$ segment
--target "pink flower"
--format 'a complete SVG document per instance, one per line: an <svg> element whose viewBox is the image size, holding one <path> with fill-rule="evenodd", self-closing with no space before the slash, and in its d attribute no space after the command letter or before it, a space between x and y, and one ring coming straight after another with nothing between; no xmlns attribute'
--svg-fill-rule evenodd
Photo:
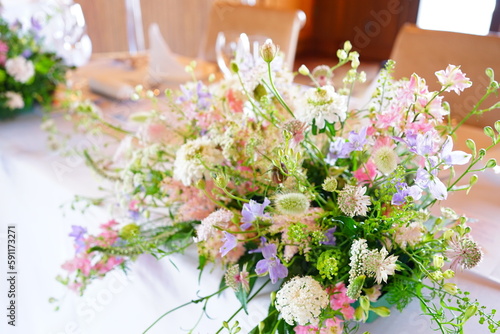
<svg viewBox="0 0 500 334"><path fill-rule="evenodd" d="M462 91L466 88L471 87L472 83L469 78L466 77L464 73L460 70L460 66L457 66L449 64L446 69L435 72L436 77L437 76L438 80L441 84L443 89L448 92L453 91L459 95L461 91Z"/></svg>
<svg viewBox="0 0 500 334"><path fill-rule="evenodd" d="M366 163L364 164L352 174L358 180L359 184L367 183L371 184L375 178L377 174L377 169L375 164L371 159Z"/></svg>
<svg viewBox="0 0 500 334"><path fill-rule="evenodd" d="M62 268L70 272L70 273L76 270L80 270L84 276L88 276L90 274L91 264L89 259L87 258L86 258L77 257L72 260L70 260L66 262L62 265Z"/></svg>
<svg viewBox="0 0 500 334"><path fill-rule="evenodd" d="M0 65L4 66L7 58L7 53L9 49L8 45L5 43L6 42L0 41Z"/></svg>
<svg viewBox="0 0 500 334"><path fill-rule="evenodd" d="M119 258L112 256L108 258L106 262L97 262L93 268L95 270L100 274L104 274L110 271L120 264L124 261L123 258Z"/></svg>
<svg viewBox="0 0 500 334"><path fill-rule="evenodd" d="M331 294L330 301L330 305L333 310L340 310L345 320L351 320L354 316L354 308L350 305L356 301L347 297L347 288L343 282L339 282L333 289L329 291Z"/></svg>
<svg viewBox="0 0 500 334"><path fill-rule="evenodd" d="M342 334L342 320L336 318L327 319L324 323L325 327L317 328L319 327L311 325L305 326L299 325L294 328L295 334L333 334Z"/></svg>

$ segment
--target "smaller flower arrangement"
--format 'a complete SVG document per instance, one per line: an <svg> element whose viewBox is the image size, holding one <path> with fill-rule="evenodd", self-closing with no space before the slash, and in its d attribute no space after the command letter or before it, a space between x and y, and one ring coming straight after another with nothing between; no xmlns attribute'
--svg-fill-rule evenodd
<svg viewBox="0 0 500 334"><path fill-rule="evenodd" d="M10 118L23 111L32 107L35 102L45 107L50 106L53 100L53 94L58 84L66 82L65 75L69 67L63 63L63 60L54 53L44 49L41 24L36 20L32 18L30 27L26 29L18 22L10 24L0 17L0 119Z"/></svg>

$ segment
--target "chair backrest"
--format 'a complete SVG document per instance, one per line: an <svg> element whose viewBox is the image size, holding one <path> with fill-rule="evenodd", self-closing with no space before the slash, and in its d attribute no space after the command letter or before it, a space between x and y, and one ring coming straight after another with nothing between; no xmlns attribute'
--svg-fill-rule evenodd
<svg viewBox="0 0 500 334"><path fill-rule="evenodd" d="M496 35L481 36L441 31L423 30L411 24L406 24L400 31L396 39L390 58L396 61L395 78L410 77L413 72L426 79L430 89L439 90L440 86L434 73L439 70L445 69L448 64L460 65L462 70L473 83L471 87L464 90L459 96L454 92L443 92L444 100L450 103L452 118L459 120L469 111L485 92L490 80L485 73L486 67L492 67L500 81L500 36ZM493 125L496 120L500 120L500 110L497 109L472 118L467 123L471 125L480 126ZM482 104L483 108L488 107L499 101L499 96L491 96Z"/></svg>
<svg viewBox="0 0 500 334"><path fill-rule="evenodd" d="M206 33L202 41L199 57L208 61L216 62L215 47L217 36L219 32L230 32L245 33L248 35L257 35L269 37L278 45L285 55L285 64L292 70L295 56L299 33L300 29L304 26L306 18L304 13L300 10L294 10L274 9L256 6L252 6L238 5L220 2L215 2L210 11Z"/></svg>

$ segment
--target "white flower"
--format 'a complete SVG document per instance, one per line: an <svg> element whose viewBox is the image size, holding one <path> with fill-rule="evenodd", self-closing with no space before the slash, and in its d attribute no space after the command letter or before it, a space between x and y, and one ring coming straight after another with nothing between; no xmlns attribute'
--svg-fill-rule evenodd
<svg viewBox="0 0 500 334"><path fill-rule="evenodd" d="M421 224L417 222L413 222L408 225L399 226L393 226L396 231L394 235L395 242L403 249L407 247L407 245L413 246L421 240L422 236L422 232L423 228Z"/></svg>
<svg viewBox="0 0 500 334"><path fill-rule="evenodd" d="M291 325L295 323L299 325L306 325L308 324L317 325L322 309L327 307L329 302L329 298L327 293L318 282L308 275L304 277L295 277L283 285L283 287L277 292L276 299L276 308L281 314L284 320Z"/></svg>
<svg viewBox="0 0 500 334"><path fill-rule="evenodd" d="M320 129L325 128L325 121L331 123L344 121L346 119L347 111L347 100L346 96L337 94L333 86L329 85L316 88L311 88L306 91L304 98L299 106L297 107L296 118L311 125L315 121L316 126Z"/></svg>
<svg viewBox="0 0 500 334"><path fill-rule="evenodd" d="M5 64L6 72L11 76L17 81L21 83L25 83L32 78L35 73L33 63L21 56L19 56L14 58L8 59Z"/></svg>
<svg viewBox="0 0 500 334"><path fill-rule="evenodd" d="M195 242L206 241L214 234L216 230L214 226L218 226L225 227L231 220L234 216L232 212L225 209L221 209L214 212L202 220L200 224L197 229L197 237L193 238Z"/></svg>
<svg viewBox="0 0 500 334"><path fill-rule="evenodd" d="M354 215L366 216L368 209L368 207L371 203L369 196L365 195L366 191L366 187L354 186L350 185L346 185L339 194L338 199L338 204L341 211L345 214L351 217L356 216Z"/></svg>
<svg viewBox="0 0 500 334"><path fill-rule="evenodd" d="M350 268L351 266L349 282L352 283L354 279L362 275L366 275L368 277L374 277L379 285L382 281L386 282L389 275L395 274L396 266L397 256L393 255L388 256L389 254L385 247L380 250L369 250L365 239L354 240L351 246Z"/></svg>
<svg viewBox="0 0 500 334"><path fill-rule="evenodd" d="M177 152L174 164L174 179L182 181L184 185L189 186L195 182L202 179L204 176L208 178L210 175L209 171L206 167L210 168L217 165L221 165L224 160L222 153L210 139L206 137L201 137L194 140L192 140L181 146Z"/></svg>
<svg viewBox="0 0 500 334"><path fill-rule="evenodd" d="M6 104L9 109L20 109L24 107L24 102L22 96L15 92L9 91L5 93L5 97L7 98Z"/></svg>

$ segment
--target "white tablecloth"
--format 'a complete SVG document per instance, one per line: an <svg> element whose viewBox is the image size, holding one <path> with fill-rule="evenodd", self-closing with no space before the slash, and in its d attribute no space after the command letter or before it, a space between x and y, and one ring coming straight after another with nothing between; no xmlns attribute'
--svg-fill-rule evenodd
<svg viewBox="0 0 500 334"><path fill-rule="evenodd" d="M157 261L149 256L142 256L132 265L128 277L117 271L102 280L95 281L83 297L76 296L54 280L62 271L59 266L73 255L72 241L67 235L71 225L96 226L110 218L104 210L94 209L84 215L70 210L62 210L60 206L71 201L74 195L94 196L100 180L93 175L80 159L61 156L46 148L46 135L39 127L41 119L36 113L21 116L11 121L0 123L0 223L1 251L5 253L6 225L16 224L17 228L18 286L16 327L8 326L5 315L7 285L5 263L0 264L0 308L4 311L0 318L0 333L56 334L69 333L98 334L103 333L141 333L164 312L197 297L209 294L217 290L222 274L219 269L206 269L198 285L197 256L192 248L185 256L177 255ZM464 193L451 194L452 206L460 213L481 219L473 228L477 237L485 245L485 259L479 271L500 281L500 257L497 252L500 241L500 202L499 198L500 176L490 171L480 174L480 181L467 198ZM394 315L361 328L375 334L405 334L434 333L429 319L421 315L418 303L414 301L402 314L393 309ZM455 280L461 288L469 291L488 307L499 307L500 284L470 273L460 273ZM229 292L209 302L208 314L213 320L203 318L194 333L214 333L239 305L233 294ZM197 322L201 305L182 309L166 317L152 329L150 333L184 333ZM268 296L264 293L252 306L250 314L239 318L243 333L247 332L261 320L266 313ZM477 319L472 319L466 326L466 334L488 333L486 326L477 325ZM460 138L470 135L476 138L485 138L479 130L468 128L460 134ZM54 305L47 302L50 296L60 300L60 311L54 311ZM491 154L500 160L499 148ZM75 144L84 144L87 139L83 138Z"/></svg>

